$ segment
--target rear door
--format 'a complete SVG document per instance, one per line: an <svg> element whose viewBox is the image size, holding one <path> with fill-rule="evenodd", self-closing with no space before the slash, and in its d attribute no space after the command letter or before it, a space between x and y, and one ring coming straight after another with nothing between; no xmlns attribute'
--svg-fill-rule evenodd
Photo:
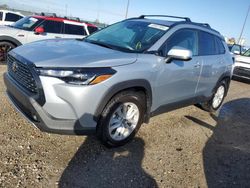
<svg viewBox="0 0 250 188"><path fill-rule="evenodd" d="M206 96L211 96L212 91L216 85L217 82L226 70L226 64L225 55L226 51L224 46L222 43L222 39L217 36L214 35L207 32L201 31L199 33L199 55L202 59L203 63L203 66L198 86L196 91L197 95Z"/></svg>
<svg viewBox="0 0 250 188"><path fill-rule="evenodd" d="M34 31L30 32L29 31L29 35L27 39L28 41L26 42L31 42L39 40L50 39L59 38L63 38L62 29L63 31L63 22L59 21L48 20L44 20L41 24L36 27L43 27L44 29L44 33L40 34L36 34Z"/></svg>

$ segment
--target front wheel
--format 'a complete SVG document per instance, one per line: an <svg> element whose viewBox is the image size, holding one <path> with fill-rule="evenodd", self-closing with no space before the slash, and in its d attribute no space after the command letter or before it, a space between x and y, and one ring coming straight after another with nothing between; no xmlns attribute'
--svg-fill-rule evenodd
<svg viewBox="0 0 250 188"><path fill-rule="evenodd" d="M15 48L15 45L11 44L13 43L7 42L3 41L5 42L0 42L0 62L6 63L7 59L7 53L14 48Z"/></svg>
<svg viewBox="0 0 250 188"><path fill-rule="evenodd" d="M216 87L215 92L210 100L206 102L201 104L202 109L203 109L210 112L214 112L220 108L222 104L227 93L227 89L228 89L227 85L225 81L223 81Z"/></svg>
<svg viewBox="0 0 250 188"><path fill-rule="evenodd" d="M143 92L126 91L120 93L112 98L105 108L100 119L97 130L97 134L104 144L110 146L114 147L115 146L119 146L123 145L132 140L142 124L145 111L145 96Z"/></svg>

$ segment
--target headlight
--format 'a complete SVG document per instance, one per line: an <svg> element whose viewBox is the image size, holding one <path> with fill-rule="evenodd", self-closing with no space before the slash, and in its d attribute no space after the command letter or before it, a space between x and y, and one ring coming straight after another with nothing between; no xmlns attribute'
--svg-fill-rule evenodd
<svg viewBox="0 0 250 188"><path fill-rule="evenodd" d="M42 68L37 68L36 70L40 76L48 76L58 78L66 82L67 83L79 85L92 85L97 84L109 78L114 74L116 73L116 71L110 68L94 68L76 69L78 68L72 69L60 69Z"/></svg>

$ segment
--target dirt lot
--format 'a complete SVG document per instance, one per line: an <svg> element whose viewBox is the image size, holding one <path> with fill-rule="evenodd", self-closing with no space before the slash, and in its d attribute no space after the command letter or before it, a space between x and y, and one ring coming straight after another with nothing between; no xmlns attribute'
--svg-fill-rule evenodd
<svg viewBox="0 0 250 188"><path fill-rule="evenodd" d="M250 183L250 84L233 81L227 98L220 112L215 115L209 114L193 106L181 109L152 118L149 125L142 126L135 140L124 147L113 149L107 149L99 143L94 136L90 137L78 136L65 136L43 133L34 128L11 107L4 93L5 89L2 79L2 75L6 68L4 65L0 65L0 105L0 187L248 187Z"/></svg>

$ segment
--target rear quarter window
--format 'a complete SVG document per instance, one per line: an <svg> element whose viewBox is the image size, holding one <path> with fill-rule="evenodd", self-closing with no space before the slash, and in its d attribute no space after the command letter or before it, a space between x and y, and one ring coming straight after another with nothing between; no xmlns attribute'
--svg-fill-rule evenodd
<svg viewBox="0 0 250 188"><path fill-rule="evenodd" d="M76 35L87 35L87 34L84 27L83 26L68 24L65 23L64 26L64 32L65 34Z"/></svg>
<svg viewBox="0 0 250 188"><path fill-rule="evenodd" d="M99 28L91 26L87 26L87 28L89 32L89 34L91 34L99 30L97 29Z"/></svg>
<svg viewBox="0 0 250 188"><path fill-rule="evenodd" d="M4 12L0 12L0 21L2 21L3 13Z"/></svg>
<svg viewBox="0 0 250 188"><path fill-rule="evenodd" d="M215 38L214 35L211 34L206 32L200 31L199 34L199 55L201 56L212 55L216 55L217 53L215 42Z"/></svg>

